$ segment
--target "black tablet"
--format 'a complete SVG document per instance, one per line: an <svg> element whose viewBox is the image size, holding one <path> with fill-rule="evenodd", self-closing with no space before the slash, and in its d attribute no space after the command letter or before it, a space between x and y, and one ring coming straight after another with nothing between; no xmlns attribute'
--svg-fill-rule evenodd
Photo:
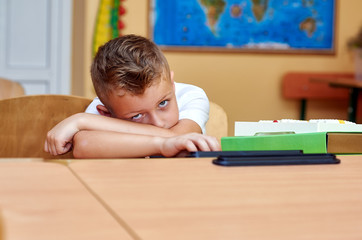
<svg viewBox="0 0 362 240"><path fill-rule="evenodd" d="M309 154L287 155L282 155L276 156L270 155L258 156L254 155L236 156L220 156L213 160L212 162L217 165L224 166L265 166L288 165L300 165L323 164L337 164L341 161L333 154L326 153L328 154Z"/></svg>

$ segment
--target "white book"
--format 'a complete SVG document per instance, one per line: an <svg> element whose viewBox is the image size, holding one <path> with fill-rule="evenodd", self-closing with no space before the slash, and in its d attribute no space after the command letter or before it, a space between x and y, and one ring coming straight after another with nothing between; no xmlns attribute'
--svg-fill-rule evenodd
<svg viewBox="0 0 362 240"><path fill-rule="evenodd" d="M275 120L271 121L267 120L263 120L258 122L243 122L239 121L235 122L235 130L234 132L235 136L245 136L268 135L276 134L299 133L326 132L362 132L362 124L358 124L351 122L341 120L327 119L315 119L307 121L297 120L284 119L280 120Z"/></svg>

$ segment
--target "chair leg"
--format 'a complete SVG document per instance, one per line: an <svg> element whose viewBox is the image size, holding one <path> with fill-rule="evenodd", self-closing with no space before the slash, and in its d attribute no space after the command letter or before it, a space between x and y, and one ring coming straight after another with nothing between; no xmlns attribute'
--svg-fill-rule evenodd
<svg viewBox="0 0 362 240"><path fill-rule="evenodd" d="M301 102L300 118L300 120L306 120L306 109L307 103L306 99L302 99Z"/></svg>
<svg viewBox="0 0 362 240"><path fill-rule="evenodd" d="M352 122L356 122L356 117L357 107L358 99L359 89L355 88L352 88L350 91L350 97L348 111L348 120Z"/></svg>

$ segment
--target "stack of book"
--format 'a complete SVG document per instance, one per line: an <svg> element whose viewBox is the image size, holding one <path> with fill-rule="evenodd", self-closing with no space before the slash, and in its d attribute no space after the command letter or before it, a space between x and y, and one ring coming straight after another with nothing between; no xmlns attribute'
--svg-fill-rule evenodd
<svg viewBox="0 0 362 240"><path fill-rule="evenodd" d="M341 154L362 153L362 124L358 124L342 120L320 119L306 121L285 119L285 120L264 121L254 122L235 122L235 136L231 137L225 137L221 139L222 151L244 151L277 150L303 150L304 153L330 153Z"/></svg>

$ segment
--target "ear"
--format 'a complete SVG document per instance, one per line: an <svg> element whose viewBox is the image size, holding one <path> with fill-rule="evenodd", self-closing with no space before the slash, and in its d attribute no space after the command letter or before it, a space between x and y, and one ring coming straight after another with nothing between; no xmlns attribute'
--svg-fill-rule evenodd
<svg viewBox="0 0 362 240"><path fill-rule="evenodd" d="M103 105L97 105L96 107L100 115L110 117L111 115L111 114L107 108Z"/></svg>
<svg viewBox="0 0 362 240"><path fill-rule="evenodd" d="M172 71L170 72L171 76L171 83L173 84L173 88L175 92L175 84L173 79L174 75L174 72Z"/></svg>
<svg viewBox="0 0 362 240"><path fill-rule="evenodd" d="M174 79L174 71L170 71L171 78L171 82L174 82L173 77Z"/></svg>

